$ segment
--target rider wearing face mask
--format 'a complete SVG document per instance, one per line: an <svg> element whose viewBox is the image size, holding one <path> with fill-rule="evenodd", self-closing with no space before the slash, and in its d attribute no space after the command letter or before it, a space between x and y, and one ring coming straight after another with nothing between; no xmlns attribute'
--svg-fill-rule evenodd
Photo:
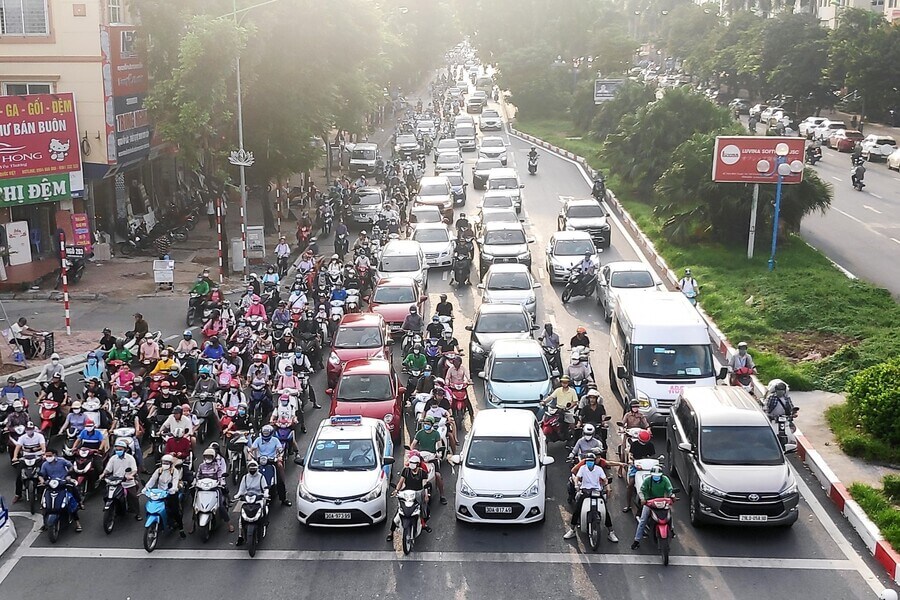
<svg viewBox="0 0 900 600"><path fill-rule="evenodd" d="M122 486L125 492L126 505L135 515L135 520L142 520L137 494L136 480L138 469L134 456L128 452L128 444L124 439L120 439L115 442L114 452L108 461L101 475L103 479L112 476L122 479Z"/></svg>
<svg viewBox="0 0 900 600"><path fill-rule="evenodd" d="M228 525L229 532L234 532L234 526L230 522L224 489L224 480L225 472L220 463L216 460L217 454L213 448L207 448L203 453L203 459L197 467L195 477L196 480L205 479L213 479L217 481L222 489L219 495L220 501L218 509L219 518ZM193 533L194 526L189 533Z"/></svg>
<svg viewBox="0 0 900 600"><path fill-rule="evenodd" d="M673 487L668 477L663 474L661 467L655 465L650 472L651 476L645 479L641 487L640 494L640 498L643 504L642 510L635 534L634 540L631 546L631 550L636 550L639 546L647 522L650 516L650 507L646 504L648 500L659 498L674 497Z"/></svg>
<svg viewBox="0 0 900 600"><path fill-rule="evenodd" d="M415 437L411 445L411 449L435 454L437 451L437 446L440 441L440 434L434 426L434 421L433 417L427 417L424 421L422 429L416 433ZM439 470L435 470L436 481L440 495L440 503L446 506L447 500L444 495L444 487L442 478Z"/></svg>
<svg viewBox="0 0 900 600"><path fill-rule="evenodd" d="M422 510L423 530L431 534L432 529L426 524L429 517L428 510L428 494L426 486L428 477L427 470L418 454L410 456L408 465L402 472L395 488L397 492L407 489L415 491L418 503ZM392 518L390 527L390 531L387 537L387 542L392 542L397 526L396 522Z"/></svg>
<svg viewBox="0 0 900 600"><path fill-rule="evenodd" d="M168 495L165 500L167 514L171 517L175 528L179 531L179 535L182 539L186 537L183 526L181 504L179 497L179 492L181 487L182 471L175 466L175 458L170 454L165 454L161 460L160 467L154 471L144 488L144 491L151 489L162 489L168 491Z"/></svg>
<svg viewBox="0 0 900 600"><path fill-rule="evenodd" d="M86 417L83 410L81 401L76 400L72 403L70 411L56 435L63 435L69 428L73 428L79 433L84 429Z"/></svg>
<svg viewBox="0 0 900 600"><path fill-rule="evenodd" d="M640 412L640 402L636 399L632 399L629 404L629 410L623 415L623 424L625 429L638 428L645 429L649 429L650 425L645 415Z"/></svg>
<svg viewBox="0 0 900 600"><path fill-rule="evenodd" d="M65 367L61 364L59 354L55 352L50 355L51 357L50 362L43 367L37 379L38 382L47 382L51 380L53 376L58 374L63 380L65 377Z"/></svg>
<svg viewBox="0 0 900 600"><path fill-rule="evenodd" d="M427 359L422 351L422 346L420 343L416 343L408 354L404 358L402 363L403 367L412 370L420 371L424 370L427 364Z"/></svg>
<svg viewBox="0 0 900 600"><path fill-rule="evenodd" d="M82 532L82 527L78 515L78 510L83 508L82 500L78 486L72 485L68 477L72 469L72 463L64 458L59 458L55 450L47 448L44 454L44 461L39 470L39 479L41 485L45 485L51 480L55 479L63 482L74 498L78 506L72 513L76 532ZM43 531L47 528L42 525L41 530Z"/></svg>
<svg viewBox="0 0 900 600"><path fill-rule="evenodd" d="M250 494L257 496L263 496L268 486L264 477L259 469L259 465L256 461L251 459L247 465L247 472L241 479L238 490L234 500L240 499L244 496ZM241 546L245 540L243 530L240 530L236 545Z"/></svg>
<svg viewBox="0 0 900 600"><path fill-rule="evenodd" d="M578 471L575 477L575 486L578 491L570 522L570 529L564 534L564 539L571 539L575 537L576 533L575 529L579 521L583 502L588 497L588 493L597 489L608 489L608 482L605 471L601 466L596 464L596 455L588 454L585 458L585 463ZM618 539L612 527L610 512L605 510L606 514L605 524L608 529L608 540L617 544Z"/></svg>

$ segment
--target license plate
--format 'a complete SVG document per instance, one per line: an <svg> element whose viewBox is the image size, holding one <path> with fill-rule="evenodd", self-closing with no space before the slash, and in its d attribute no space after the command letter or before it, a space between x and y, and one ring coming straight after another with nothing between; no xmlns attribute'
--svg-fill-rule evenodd
<svg viewBox="0 0 900 600"><path fill-rule="evenodd" d="M348 512L324 512L325 519L330 520L347 520L351 519L351 514Z"/></svg>
<svg viewBox="0 0 900 600"><path fill-rule="evenodd" d="M744 522L766 522L768 518L767 515L740 515L739 521Z"/></svg>
<svg viewBox="0 0 900 600"><path fill-rule="evenodd" d="M486 506L485 509L486 514L512 514L512 506Z"/></svg>

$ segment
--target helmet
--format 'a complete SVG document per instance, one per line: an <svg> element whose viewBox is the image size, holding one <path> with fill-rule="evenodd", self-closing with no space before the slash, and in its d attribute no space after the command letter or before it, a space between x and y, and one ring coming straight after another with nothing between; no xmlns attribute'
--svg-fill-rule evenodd
<svg viewBox="0 0 900 600"><path fill-rule="evenodd" d="M240 402L238 405L239 410L241 408L247 409L248 408L248 404L245 402Z"/></svg>
<svg viewBox="0 0 900 600"><path fill-rule="evenodd" d="M684 272L685 276L689 276L692 274L690 268L686 268Z"/></svg>
<svg viewBox="0 0 900 600"><path fill-rule="evenodd" d="M440 321L439 317L438 315L434 315L432 318L432 322L437 323Z"/></svg>
<svg viewBox="0 0 900 600"><path fill-rule="evenodd" d="M74 400L71 405L71 409L78 409L82 408L82 402L78 400Z"/></svg>
<svg viewBox="0 0 900 600"><path fill-rule="evenodd" d="M253 357L253 361L257 362L261 362L264 360L264 356L261 354L255 354Z"/></svg>
<svg viewBox="0 0 900 600"><path fill-rule="evenodd" d="M587 460L596 460L596 454L592 452L588 452L590 453L585 454L584 459Z"/></svg>
<svg viewBox="0 0 900 600"><path fill-rule="evenodd" d="M885 589L878 596L879 600L898 600L898 593L891 589Z"/></svg>
<svg viewBox="0 0 900 600"><path fill-rule="evenodd" d="M570 381L570 377L566 375L564 375L559 378L560 383L569 383Z"/></svg>
<svg viewBox="0 0 900 600"><path fill-rule="evenodd" d="M258 471L259 466L258 462L254 460L250 459L247 464L248 470L253 469L257 469Z"/></svg>
<svg viewBox="0 0 900 600"><path fill-rule="evenodd" d="M118 439L117 439L114 445L115 448L122 448L127 449L128 445L125 439L124 438L120 438Z"/></svg>
<svg viewBox="0 0 900 600"><path fill-rule="evenodd" d="M166 389L170 388L171 387L171 383L168 381L163 381L160 385L161 388Z"/></svg>
<svg viewBox="0 0 900 600"><path fill-rule="evenodd" d="M412 314L416 314L418 311L416 306L412 306L409 308L409 312Z"/></svg>
<svg viewBox="0 0 900 600"><path fill-rule="evenodd" d="M737 344L738 349L744 348L745 350L748 346L747 342L742 341L740 342Z"/></svg>
<svg viewBox="0 0 900 600"><path fill-rule="evenodd" d="M629 403L629 407L631 408L635 408L640 406L640 402L636 399L632 399Z"/></svg>
<svg viewBox="0 0 900 600"><path fill-rule="evenodd" d="M84 426L87 427L92 427L95 425L94 421L90 418L86 418L84 422ZM29 424L32 426L33 428L33 424ZM28 428L27 424L25 428Z"/></svg>
<svg viewBox="0 0 900 600"><path fill-rule="evenodd" d="M169 463L169 466L170 465L174 463L174 456L170 454L165 454L167 455L162 456L161 461L162 464Z"/></svg>
<svg viewBox="0 0 900 600"><path fill-rule="evenodd" d="M410 465L414 465L413 464L417 465L421 463L421 457L417 454L413 454L415 455L410 456L409 461L408 461Z"/></svg>
<svg viewBox="0 0 900 600"><path fill-rule="evenodd" d="M590 398L600 398L600 392L595 389L591 389L586 393L590 400Z"/></svg>
<svg viewBox="0 0 900 600"><path fill-rule="evenodd" d="M781 381L779 381L779 382L775 384L774 389L777 391L787 391L787 386L785 382Z"/></svg>
<svg viewBox="0 0 900 600"><path fill-rule="evenodd" d="M263 426L261 432L263 437L266 438L271 437L274 431L273 427L268 424Z"/></svg>
<svg viewBox="0 0 900 600"><path fill-rule="evenodd" d="M235 379L230 382L230 388L235 389L239 389L240 387L240 382Z"/></svg>
<svg viewBox="0 0 900 600"><path fill-rule="evenodd" d="M111 329L107 327L104 327L102 331L103 334L111 334Z"/></svg>
<svg viewBox="0 0 900 600"><path fill-rule="evenodd" d="M228 351L230 355L234 355L239 354L239 348L236 346L232 346Z"/></svg>
<svg viewBox="0 0 900 600"><path fill-rule="evenodd" d="M185 403L186 404L182 404L181 406L183 413L189 414L191 409L189 405Z"/></svg>
<svg viewBox="0 0 900 600"><path fill-rule="evenodd" d="M215 458L216 454L215 450L211 448L207 448L203 453L203 457L205 458L209 457L211 458Z"/></svg>
<svg viewBox="0 0 900 600"><path fill-rule="evenodd" d="M177 428L173 430L173 434L175 438L182 438L184 435L184 430L181 428Z"/></svg>
<svg viewBox="0 0 900 600"><path fill-rule="evenodd" d="M87 358L95 358L95 360L97 356L96 352L92 351L91 351L87 353Z"/></svg>
<svg viewBox="0 0 900 600"><path fill-rule="evenodd" d="M211 366L209 365L201 365L199 369L199 374L202 375L210 375L211 373Z"/></svg>
<svg viewBox="0 0 900 600"><path fill-rule="evenodd" d="M588 437L593 436L594 432L595 432L595 428L593 424L588 423L584 425L583 430L583 434Z"/></svg>
<svg viewBox="0 0 900 600"><path fill-rule="evenodd" d="M424 422L428 424L434 425L435 421L434 417L430 416L429 416L425 418Z"/></svg>
<svg viewBox="0 0 900 600"><path fill-rule="evenodd" d="M582 326L580 326L576 329L576 333L581 334L586 333L586 328Z"/></svg>
<svg viewBox="0 0 900 600"><path fill-rule="evenodd" d="M649 429L642 429L638 434L638 440L643 443L648 443L653 435Z"/></svg>
<svg viewBox="0 0 900 600"><path fill-rule="evenodd" d="M13 409L19 411L21 411L24 407L24 403L20 400L15 400L13 403Z"/></svg>
<svg viewBox="0 0 900 600"><path fill-rule="evenodd" d="M586 251L584 254L584 257L587 258L591 258L593 255L590 251Z"/></svg>
<svg viewBox="0 0 900 600"><path fill-rule="evenodd" d="M650 470L651 477L652 476L661 476L663 473L662 468L658 465L654 465Z"/></svg>
<svg viewBox="0 0 900 600"><path fill-rule="evenodd" d="M190 329L186 329L183 333L183 336L186 338L191 338L192 336L192 332Z"/></svg>
<svg viewBox="0 0 900 600"><path fill-rule="evenodd" d="M259 295L254 294L251 298L251 299L253 303L257 303L261 300Z"/></svg>

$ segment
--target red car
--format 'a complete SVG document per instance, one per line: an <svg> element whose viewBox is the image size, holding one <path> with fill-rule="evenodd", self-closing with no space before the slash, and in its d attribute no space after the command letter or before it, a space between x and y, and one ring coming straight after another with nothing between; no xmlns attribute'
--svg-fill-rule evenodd
<svg viewBox="0 0 900 600"><path fill-rule="evenodd" d="M388 325L392 335L398 334L405 319L409 312L410 307L417 306L420 315L425 318L424 309L427 296L423 295L414 279L403 277L395 277L381 280L377 285L369 299L369 311L383 316Z"/></svg>
<svg viewBox="0 0 900 600"><path fill-rule="evenodd" d="M863 134L856 130L838 129L828 140L828 144L829 148L835 149L840 152L851 152L857 144L862 142L865 138Z"/></svg>
<svg viewBox="0 0 900 600"><path fill-rule="evenodd" d="M357 359L390 358L390 351L389 346L393 343L386 322L380 314L370 313L352 313L346 315L341 319L328 356L326 369L329 388L335 386L344 364L350 360Z"/></svg>
<svg viewBox="0 0 900 600"><path fill-rule="evenodd" d="M384 421L388 428L394 441L399 442L402 426L402 400L406 389L401 386L389 360L380 359L351 359L344 365L336 389L329 388L325 391L331 398L329 416L342 415L358 415Z"/></svg>

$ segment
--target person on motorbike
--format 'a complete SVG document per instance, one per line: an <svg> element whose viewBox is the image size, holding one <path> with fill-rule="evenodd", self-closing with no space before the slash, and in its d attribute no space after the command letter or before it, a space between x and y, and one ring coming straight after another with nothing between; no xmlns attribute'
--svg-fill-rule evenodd
<svg viewBox="0 0 900 600"><path fill-rule="evenodd" d="M183 406L177 405L173 407L172 412L164 422L160 429L160 434L170 433L174 434L175 430L180 429L184 432L185 437L191 438L193 435L193 423L190 417L184 414Z"/></svg>
<svg viewBox="0 0 900 600"><path fill-rule="evenodd" d="M794 406L788 392L786 382L778 380L775 384L772 391L769 394L766 400L766 406L765 411L770 420L774 421L781 416L789 416L793 414L794 410Z"/></svg>
<svg viewBox="0 0 900 600"><path fill-rule="evenodd" d="M544 333L539 337L542 347L546 349L554 350L560 347L560 339L558 334L553 331L553 327L551 323L545 323L544 328Z"/></svg>
<svg viewBox="0 0 900 600"><path fill-rule="evenodd" d="M182 353L191 354L198 350L199 346L196 340L193 339L193 333L189 328L183 331L183 339L179 341L179 343L175 351L177 353Z"/></svg>
<svg viewBox="0 0 900 600"><path fill-rule="evenodd" d="M65 367L61 364L59 354L55 352L51 354L50 362L44 365L37 379L37 381L41 383L50 381L55 374L59 374L63 379L65 376Z"/></svg>
<svg viewBox="0 0 900 600"><path fill-rule="evenodd" d="M285 506L292 506L292 502L286 498L286 489L284 479L283 457L284 451L283 445L274 434L274 428L267 424L262 427L260 436L255 439L249 448L251 458L257 461L263 456L267 458L269 462L274 464L277 473L276 478L276 491L281 504Z"/></svg>
<svg viewBox="0 0 900 600"><path fill-rule="evenodd" d="M264 496L268 486L265 478L260 471L258 462L252 459L247 462L247 473L242 476L239 487L235 496L235 500L240 500L246 495L254 495L258 497ZM241 529L235 545L240 546L245 543L244 531Z"/></svg>
<svg viewBox="0 0 900 600"><path fill-rule="evenodd" d="M579 426L589 423L597 427L601 426L606 413L600 393L597 389L589 389L579 403Z"/></svg>
<svg viewBox="0 0 900 600"><path fill-rule="evenodd" d="M729 366L733 372L746 368L751 369L754 374L756 373L756 366L751 355L748 352L748 344L742 341L737 345L738 352L732 355L729 361Z"/></svg>
<svg viewBox="0 0 900 600"><path fill-rule="evenodd" d="M69 398L67 390L67 386L61 374L54 374L49 382L39 394L38 402L48 399L58 402L60 406L67 404Z"/></svg>
<svg viewBox="0 0 900 600"><path fill-rule="evenodd" d="M126 364L130 364L134 357L133 353L129 350L125 348L124 340L117 340L113 349L110 350L106 355L106 362L109 363L110 361L119 360Z"/></svg>
<svg viewBox="0 0 900 600"><path fill-rule="evenodd" d="M464 366L461 355L455 355L449 362L447 370L445 373L445 378L448 385L460 385L464 384L467 386L473 384L467 368ZM468 394L468 390L466 390L466 410L473 421L474 419L474 413L470 398Z"/></svg>
<svg viewBox="0 0 900 600"><path fill-rule="evenodd" d="M629 403L629 409L624 414L622 419L624 428L627 429L634 428L649 429L650 425L645 415L640 412L640 402L636 399L632 399Z"/></svg>
<svg viewBox="0 0 900 600"><path fill-rule="evenodd" d="M699 285L693 276L690 268L685 268L684 275L678 282L677 287L683 294L694 302L699 295Z"/></svg>
<svg viewBox="0 0 900 600"><path fill-rule="evenodd" d="M428 492L426 486L428 476L427 471L419 454L410 456L408 466L403 469L396 485L394 495L398 492L408 489L416 492L416 498L421 510L424 531L431 533L432 529L426 524L429 518L428 503ZM389 533L386 538L388 542L392 542L397 528L396 522L392 518Z"/></svg>
<svg viewBox="0 0 900 600"><path fill-rule="evenodd" d="M538 157L538 153L537 152L536 147L532 146L528 154L528 158L529 160L534 159Z"/></svg>
<svg viewBox="0 0 900 600"><path fill-rule="evenodd" d="M538 413L538 420L542 419L545 411L546 407L561 408L564 410L568 410L572 409L578 405L578 395L574 388L570 387L571 378L565 374L559 378L560 385L539 402L541 407ZM568 435L568 426L563 419L561 422L563 437L567 439Z"/></svg>
<svg viewBox="0 0 900 600"><path fill-rule="evenodd" d="M417 306L411 306L409 309L409 313L405 318L401 326L401 330L411 333L421 333L425 326L424 321L418 311Z"/></svg>
<svg viewBox="0 0 900 600"><path fill-rule="evenodd" d="M402 366L411 370L423 371L427 365L427 359L422 351L422 344L415 343L408 354L404 358L402 362Z"/></svg>
<svg viewBox="0 0 900 600"><path fill-rule="evenodd" d="M17 471L17 475L15 487L15 495L13 501L14 504L18 502L22 494L23 483L22 476L22 470L18 462L19 456L28 457L38 456L46 452L46 441L44 436L40 433L32 422L27 421L25 425L25 431L16 441L12 456L11 461ZM8 427L11 419L15 415L11 414L8 421ZM16 401L14 404L22 401Z"/></svg>
<svg viewBox="0 0 900 600"><path fill-rule="evenodd" d="M210 286L209 282L202 273L197 275L196 281L190 291L191 297L189 301L189 306L201 307L206 300L210 292Z"/></svg>
<svg viewBox="0 0 900 600"><path fill-rule="evenodd" d="M459 217L454 224L458 234L471 228L471 224L466 214L462 212Z"/></svg>
<svg viewBox="0 0 900 600"><path fill-rule="evenodd" d="M445 329L443 322L442 324L438 315L434 315L431 321L426 328L426 337L431 338L440 339Z"/></svg>
<svg viewBox="0 0 900 600"><path fill-rule="evenodd" d="M274 406L274 402L271 391L268 386L266 381L258 378L252 381L250 387L249 396L247 402L250 413L254 415L258 411L261 416L261 422L267 421L270 414Z"/></svg>
<svg viewBox="0 0 900 600"><path fill-rule="evenodd" d="M353 249L354 251L366 249L367 250L370 245L371 241L369 238L366 230L361 230L353 244Z"/></svg>
<svg viewBox="0 0 900 600"><path fill-rule="evenodd" d="M575 487L578 491L570 520L570 529L563 535L564 539L571 539L575 537L583 503L589 496L592 490L609 490L608 481L604 469L596 464L596 457L592 452L585 456L586 462L578 471L575 477ZM613 528L610 515L610 511L606 510L605 524L608 529L608 540L614 543L619 542Z"/></svg>
<svg viewBox="0 0 900 600"><path fill-rule="evenodd" d="M49 481L55 479L61 481L66 487L75 499L77 506L72 512L71 516L74 523L74 530L80 533L83 529L78 516L79 509L84 510L82 498L78 487L68 478L73 466L71 462L64 458L58 457L55 449L47 448L44 453L44 460L39 469L39 484L41 487L46 486ZM41 526L40 530L45 531L47 526Z"/></svg>
<svg viewBox="0 0 900 600"><path fill-rule="evenodd" d="M103 360L106 354L115 346L117 339L112 333L110 328L107 327L102 330L102 336L99 341L97 351L101 360Z"/></svg>
<svg viewBox="0 0 900 600"><path fill-rule="evenodd" d="M247 370L247 380L252 381L259 379L266 381L270 380L272 376L272 371L263 354L256 354L252 356L252 361Z"/></svg>
<svg viewBox="0 0 900 600"><path fill-rule="evenodd" d="M277 307L272 315L272 326L281 325L286 326L291 324L291 314L287 307L287 301L283 300L280 300Z"/></svg>
<svg viewBox="0 0 900 600"><path fill-rule="evenodd" d="M216 361L222 358L226 353L226 349L220 342L218 336L212 336L205 344L201 356L205 358L211 359Z"/></svg>
<svg viewBox="0 0 900 600"><path fill-rule="evenodd" d="M104 362L100 360L97 353L92 351L87 354L87 363L83 369L81 375L86 379L96 378L101 380L106 374L106 370Z"/></svg>
<svg viewBox="0 0 900 600"><path fill-rule="evenodd" d="M273 285L277 287L280 283L280 277L276 271L276 267L273 265L269 265L265 274L262 276L261 281L264 287Z"/></svg>
<svg viewBox="0 0 900 600"><path fill-rule="evenodd" d="M445 292L440 295L440 301L436 306L435 311L438 316L442 316L446 317L453 318L453 307L452 303L448 301L448 296Z"/></svg>
<svg viewBox="0 0 900 600"><path fill-rule="evenodd" d="M440 434L435 427L433 418L425 418L422 429L416 433L411 445L411 449L423 452L437 453L437 447L440 442ZM441 474L435 464L435 477L440 496L440 502L443 506L447 504L447 500L444 494L444 486Z"/></svg>
<svg viewBox="0 0 900 600"><path fill-rule="evenodd" d="M128 442L123 438L116 440L112 454L100 475L100 479L105 479L109 477L115 477L121 479L121 484L125 494L126 508L134 513L136 522L142 520L137 492L138 474L138 466L135 458L129 451Z"/></svg>
<svg viewBox="0 0 900 600"><path fill-rule="evenodd" d="M212 448L207 448L203 453L203 458L197 467L194 478L195 480L206 479L213 479L219 482L219 487L221 488L220 499L218 510L218 515L221 521L228 524L228 532L234 533L234 527L230 520L224 482L225 472L218 460L216 451ZM189 533L193 534L194 530L193 525Z"/></svg>
<svg viewBox="0 0 900 600"><path fill-rule="evenodd" d="M159 343L150 336L145 336L139 346L139 360L143 362L147 361L154 366L160 358L160 350Z"/></svg>
<svg viewBox="0 0 900 600"><path fill-rule="evenodd" d="M643 506L635 534L631 549L635 550L639 548L646 524L650 517L650 508L646 502L652 499L661 498L675 497L673 487L668 477L663 474L661 467L655 465L650 472L650 477L645 478L641 487L640 496ZM672 530L674 536L674 527Z"/></svg>
<svg viewBox="0 0 900 600"><path fill-rule="evenodd" d="M210 365L204 364L199 367L198 378L193 390L194 396L202 393L215 394L218 390L218 383L211 377L212 369Z"/></svg>
<svg viewBox="0 0 900 600"><path fill-rule="evenodd" d="M178 530L179 535L183 540L186 536L182 520L181 502L179 497L182 485L182 470L175 467L175 457L170 454L166 454L162 457L160 465L152 474L143 489L143 493L151 489L161 489L169 491L165 501L167 515L172 519L173 527Z"/></svg>
<svg viewBox="0 0 900 600"><path fill-rule="evenodd" d="M446 329L441 333L441 337L438 341L438 348L442 354L452 353L459 354L461 353L458 340L453 335L452 331Z"/></svg>
<svg viewBox="0 0 900 600"><path fill-rule="evenodd" d="M594 453L598 456L602 453L603 447L602 441L594 437L596 429L594 425L589 423L584 425L582 432L582 437L577 440L568 456L568 460L579 459L590 453Z"/></svg>
<svg viewBox="0 0 900 600"><path fill-rule="evenodd" d="M582 259L575 268L578 271L589 277L594 275L596 271L596 265L592 259L593 255L590 251L586 251Z"/></svg>
<svg viewBox="0 0 900 600"><path fill-rule="evenodd" d="M241 389L240 382L236 380L232 380L227 391L224 392L219 400L223 406L227 408L238 407L242 404L247 403L247 398L245 393Z"/></svg>
<svg viewBox="0 0 900 600"><path fill-rule="evenodd" d="M82 402L77 400L71 404L71 409L59 429L56 435L62 435L70 428L74 429L79 433L84 429L86 418L87 418L83 411Z"/></svg>
<svg viewBox="0 0 900 600"><path fill-rule="evenodd" d="M266 322L268 319L265 307L262 303L259 295L254 294L251 299L251 303L244 314L244 318L249 319L255 317L259 318L262 322Z"/></svg>
<svg viewBox="0 0 900 600"><path fill-rule="evenodd" d="M0 391L0 398L4 399L8 402L13 402L17 399L24 399L25 395L24 388L18 384L18 380L13 374L7 378L7 383Z"/></svg>
<svg viewBox="0 0 900 600"><path fill-rule="evenodd" d="M569 366L567 367L566 374L571 380L582 381L592 381L592 376L591 369L589 365L586 361L582 361L578 355L571 357Z"/></svg>
<svg viewBox="0 0 900 600"><path fill-rule="evenodd" d="M576 330L576 335L571 338L570 343L570 348L581 347L590 348L590 341L584 326L579 326Z"/></svg>
<svg viewBox="0 0 900 600"><path fill-rule="evenodd" d="M159 358L156 364L149 374L152 375L163 372L168 372L172 366L176 365L174 358L171 357L168 350L162 350L159 355Z"/></svg>
<svg viewBox="0 0 900 600"><path fill-rule="evenodd" d="M623 512L630 512L635 488L635 477L637 469L634 465L634 461L649 458L653 458L657 456L655 447L652 441L652 433L650 428L640 430L636 439L629 446L629 451L625 461L629 464L627 475L627 500L626 505L623 509Z"/></svg>

